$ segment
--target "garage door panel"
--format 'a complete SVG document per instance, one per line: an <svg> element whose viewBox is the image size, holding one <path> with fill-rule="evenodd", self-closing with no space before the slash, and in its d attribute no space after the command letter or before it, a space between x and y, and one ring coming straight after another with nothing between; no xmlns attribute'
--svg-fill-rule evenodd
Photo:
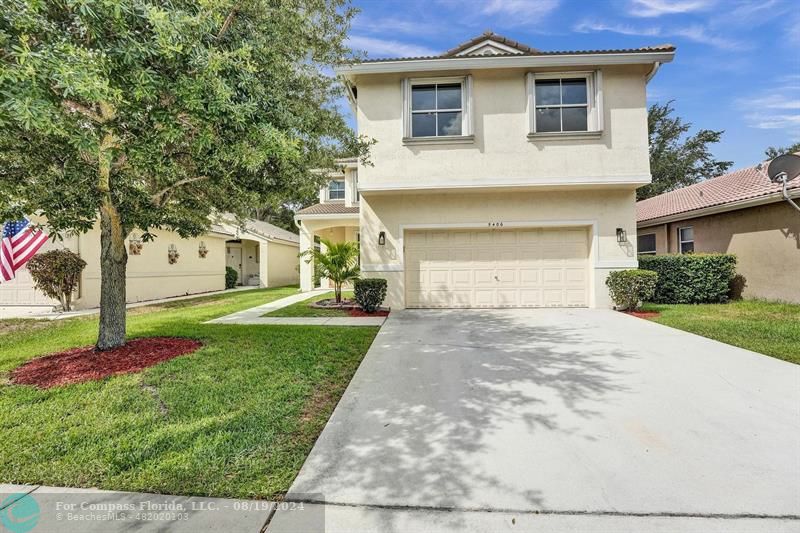
<svg viewBox="0 0 800 533"><path fill-rule="evenodd" d="M585 306L588 302L588 234L584 228L525 228L498 230L438 230L409 232L406 238L406 259L407 307L549 307Z"/></svg>

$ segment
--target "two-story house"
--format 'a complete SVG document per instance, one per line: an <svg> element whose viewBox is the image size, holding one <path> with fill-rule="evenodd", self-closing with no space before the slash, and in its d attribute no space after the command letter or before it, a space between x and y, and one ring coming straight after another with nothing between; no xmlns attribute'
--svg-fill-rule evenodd
<svg viewBox="0 0 800 533"><path fill-rule="evenodd" d="M544 52L488 32L439 56L374 60L338 67L337 72L347 82L359 133L376 140L371 153L372 166L344 161L341 175L322 190L321 203L298 212L302 250L312 246L315 235L360 241L362 275L387 278L389 287L386 304L394 308L465 307L610 306L605 280L610 270L636 268L635 188L650 182L645 86L663 63L673 60L675 48L669 45L623 50ZM301 288L312 288L312 267L301 260Z"/></svg>

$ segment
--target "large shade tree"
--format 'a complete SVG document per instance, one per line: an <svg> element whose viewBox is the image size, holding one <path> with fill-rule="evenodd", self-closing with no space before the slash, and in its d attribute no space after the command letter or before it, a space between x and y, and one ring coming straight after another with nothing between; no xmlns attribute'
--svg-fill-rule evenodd
<svg viewBox="0 0 800 533"><path fill-rule="evenodd" d="M367 147L346 125L333 103L342 92L325 67L351 59L344 41L354 10L343 0L5 0L0 21L0 219L11 220L30 214L44 215L51 233L86 232L99 220L101 235L101 307L98 349L109 349L125 343L125 313L126 235L138 227L147 239L153 229L171 229L183 236L196 236L207 230L214 213L229 212L245 215L251 207L289 191L307 188L309 180L318 179L308 169L330 166L341 153L365 155Z"/></svg>
<svg viewBox="0 0 800 533"><path fill-rule="evenodd" d="M718 161L711 152L711 145L718 143L724 132L704 129L699 130L693 135L687 135L692 126L680 117L675 115L671 101L663 104L652 104L648 110L649 147L652 183L637 189L637 199L641 200L693 184L708 178L715 177L725 173L732 165L732 161Z"/></svg>

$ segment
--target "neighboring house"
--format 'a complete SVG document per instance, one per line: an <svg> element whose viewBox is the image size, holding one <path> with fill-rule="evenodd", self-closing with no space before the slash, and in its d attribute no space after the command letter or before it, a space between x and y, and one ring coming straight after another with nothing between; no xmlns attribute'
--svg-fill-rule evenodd
<svg viewBox="0 0 800 533"><path fill-rule="evenodd" d="M128 251L126 294L128 302L134 302L221 290L225 288L224 276L226 264L230 263L230 249L238 247L242 251L241 272L258 276L260 286L273 286L298 283L297 256L299 243L298 236L266 223L248 220L246 233L233 222L213 224L209 233L197 238L182 238L176 233L158 230L151 232L157 237L151 242L142 242L140 231L133 231L126 240ZM40 249L40 253L57 248L67 248L79 254L88 263L82 273L74 304L76 310L97 307L100 301L100 232L98 224L85 234L65 237L63 241L49 242ZM27 268L23 267L11 282L0 283L0 306L53 306L59 304L36 290Z"/></svg>
<svg viewBox="0 0 800 533"><path fill-rule="evenodd" d="M235 237L226 242L226 265L236 270L238 274L237 284L261 287L273 287L290 285L299 283L298 255L299 251L299 235L265 222L249 218L240 225L230 215L220 225Z"/></svg>
<svg viewBox="0 0 800 533"><path fill-rule="evenodd" d="M800 213L782 198L781 185L771 183L766 173L767 163L743 169L654 197L637 203L638 250L640 254L711 252L731 253L737 256L737 271L747 279L743 296L795 302L800 301ZM787 192L790 198L800 198L800 176L787 183Z"/></svg>
<svg viewBox="0 0 800 533"><path fill-rule="evenodd" d="M610 270L637 267L635 244L617 237L635 230L635 188L650 182L647 126L646 85L661 63L672 61L675 49L670 45L624 50L543 52L488 32L439 56L374 60L338 67L337 72L347 83L359 133L378 142L371 148L371 165L358 165L355 160L343 162L341 176L323 190L320 203L297 213L302 251L311 248L315 236L360 240L362 275L387 278L389 286L386 304L395 307L527 307L550 306L604 307L610 304L604 281ZM301 261L301 289L312 289L313 267Z"/></svg>

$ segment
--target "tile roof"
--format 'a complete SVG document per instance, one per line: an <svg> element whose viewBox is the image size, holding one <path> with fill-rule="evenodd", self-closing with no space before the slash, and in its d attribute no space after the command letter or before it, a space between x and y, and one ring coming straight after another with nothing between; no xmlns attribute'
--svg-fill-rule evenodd
<svg viewBox="0 0 800 533"><path fill-rule="evenodd" d="M346 206L342 203L322 203L320 204L316 204L305 208L297 212L298 215L316 215L339 214L359 214L359 206Z"/></svg>
<svg viewBox="0 0 800 533"><path fill-rule="evenodd" d="M485 57L489 58L497 57L532 56L565 55L585 55L631 53L671 52L676 50L675 46L671 44L664 44L638 48L559 51L542 51L489 31L466 42L442 54L427 56L378 58L361 60L361 63L367 63L440 59L457 59L467 57L473 58L478 57ZM458 53L488 39L493 40L516 49L518 52L501 53L485 56L457 56Z"/></svg>
<svg viewBox="0 0 800 533"><path fill-rule="evenodd" d="M749 167L700 182L690 186L637 202L636 206L637 222L643 222L664 217L686 213L686 218L691 218L692 211L780 193L782 186L771 182L766 173L768 166L765 164ZM787 190L800 189L800 175L787 183Z"/></svg>
<svg viewBox="0 0 800 533"><path fill-rule="evenodd" d="M292 232L263 221L252 219L247 219L245 224L247 229L268 238L274 238L292 242L299 243L299 236Z"/></svg>

